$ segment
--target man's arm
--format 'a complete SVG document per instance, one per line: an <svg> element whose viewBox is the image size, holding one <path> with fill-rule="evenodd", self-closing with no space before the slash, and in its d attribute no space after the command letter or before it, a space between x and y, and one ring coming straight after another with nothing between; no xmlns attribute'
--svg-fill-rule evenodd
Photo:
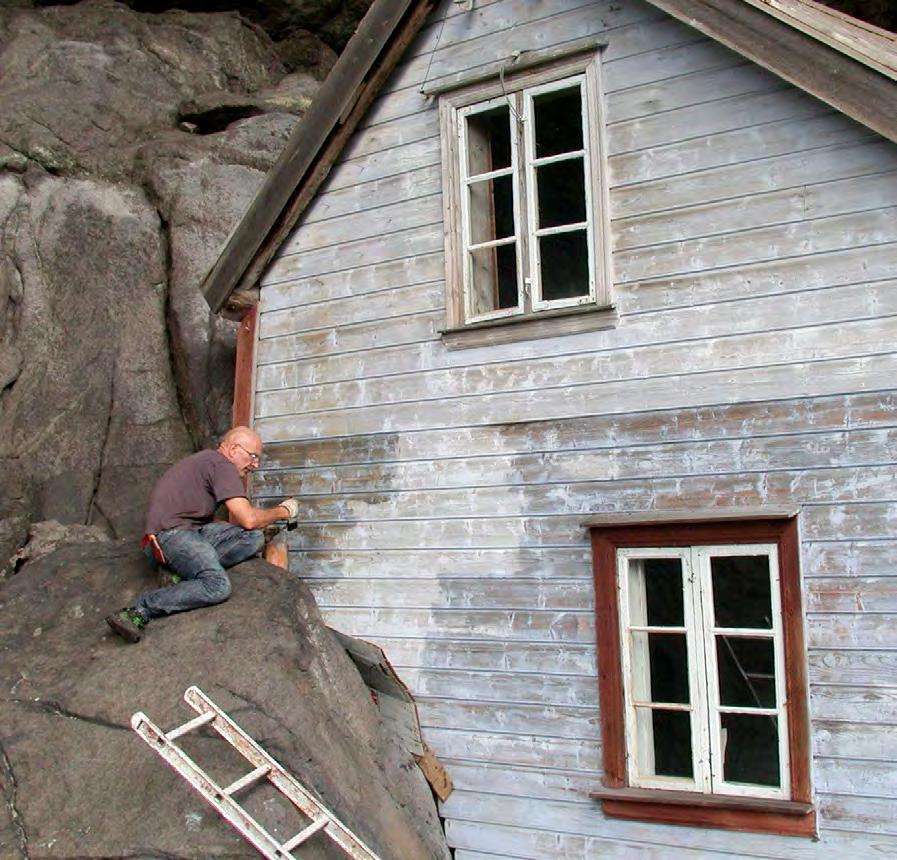
<svg viewBox="0 0 897 860"><path fill-rule="evenodd" d="M235 497L227 499L224 503L230 515L231 521L246 529L260 529L279 520L285 520L293 518L292 513L287 505L280 504L271 508L259 508L254 506L244 497Z"/></svg>

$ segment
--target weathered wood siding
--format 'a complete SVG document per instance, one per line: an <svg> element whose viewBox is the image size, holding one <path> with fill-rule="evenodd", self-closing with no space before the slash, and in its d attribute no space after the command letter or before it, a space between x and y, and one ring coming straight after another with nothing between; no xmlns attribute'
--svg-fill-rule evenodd
<svg viewBox="0 0 897 860"><path fill-rule="evenodd" d="M417 695L427 740L448 766L458 788L443 808L457 860L655 856L717 856L810 858L897 855L897 584L894 534L897 527L897 353L897 148L639 0L477 0L470 14L449 2L423 32L310 211L265 276L261 307L255 421L270 454L254 490L262 498L301 493L309 509L291 544L291 568L309 579L332 625L380 643ZM593 511L800 502L816 788L822 841L605 820L586 794L601 779L590 555L581 519ZM618 328L583 335L448 353L437 334L444 321L443 234L438 111L419 94L421 83L511 54L592 34L607 34L604 71Z"/></svg>

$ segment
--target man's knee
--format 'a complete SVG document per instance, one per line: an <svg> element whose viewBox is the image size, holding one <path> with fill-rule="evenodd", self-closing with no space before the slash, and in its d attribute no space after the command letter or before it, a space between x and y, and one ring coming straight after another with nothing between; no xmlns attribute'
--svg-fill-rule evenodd
<svg viewBox="0 0 897 860"><path fill-rule="evenodd" d="M230 596L232 591L232 587L228 576L222 572L215 571L207 573L198 577L203 586L209 606L226 601Z"/></svg>

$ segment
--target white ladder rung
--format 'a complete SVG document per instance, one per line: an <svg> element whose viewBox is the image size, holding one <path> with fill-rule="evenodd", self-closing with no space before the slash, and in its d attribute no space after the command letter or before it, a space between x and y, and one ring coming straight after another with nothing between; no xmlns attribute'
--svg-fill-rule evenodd
<svg viewBox="0 0 897 860"><path fill-rule="evenodd" d="M226 795L230 796L242 789L256 782L263 777L270 773L271 769L269 765L265 764L259 766L249 773L234 782L229 786L223 790Z"/></svg>
<svg viewBox="0 0 897 860"><path fill-rule="evenodd" d="M170 742L194 730L195 729L211 722L215 719L216 715L214 711L209 711L200 715L178 727L175 728L165 734L165 738Z"/></svg>
<svg viewBox="0 0 897 860"><path fill-rule="evenodd" d="M284 852L289 852L294 848L301 844L330 823L329 817L324 816L308 826L291 839L284 843L281 847Z"/></svg>

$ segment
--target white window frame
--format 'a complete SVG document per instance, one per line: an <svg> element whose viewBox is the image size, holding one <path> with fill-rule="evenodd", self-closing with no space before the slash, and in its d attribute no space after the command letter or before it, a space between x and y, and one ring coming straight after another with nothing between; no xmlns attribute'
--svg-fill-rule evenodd
<svg viewBox="0 0 897 860"><path fill-rule="evenodd" d="M784 637L781 612L779 560L776 544L710 545L664 547L620 548L617 552L621 656L623 680L625 733L629 785L641 788L653 788L750 798L786 799L791 795L789 732L785 678ZM650 667L643 664L640 675L630 642L632 631L649 632L685 633L687 646L690 702L686 705L664 703L666 710L685 710L691 714L692 749L694 778L659 776L642 772L639 763L648 745L653 758L653 737L641 737L637 717L639 709L649 706L650 697L643 701L640 692ZM711 557L763 555L769 558L771 606L771 628L718 628L713 626ZM721 706L719 699L715 636L722 631L732 637L769 638L774 644L776 707L771 709ZM779 769L780 786L776 787L727 782L722 777L721 716L724 712L774 716L778 720ZM631 623L633 611L638 612L639 600L630 587L630 566L634 561L652 558L677 558L682 565L684 624L682 628L661 628Z"/></svg>
<svg viewBox="0 0 897 860"><path fill-rule="evenodd" d="M611 299L611 249L608 210L606 147L604 136L599 52L593 49L543 65L439 92L442 144L447 313L444 335L448 347L472 346L610 327L617 322ZM518 305L477 314L473 314L469 254L471 245L468 188L471 181L488 178L488 174L469 177L465 118L501 103L510 103L516 253L517 257ZM583 229L581 224L536 231L535 169L542 164L573 158L583 158L589 279L587 295L549 301L543 299L537 236ZM583 149L534 161L535 143L528 116L532 116L534 97L578 84L582 98ZM484 242L482 248L504 243ZM518 125L515 115L524 118Z"/></svg>

